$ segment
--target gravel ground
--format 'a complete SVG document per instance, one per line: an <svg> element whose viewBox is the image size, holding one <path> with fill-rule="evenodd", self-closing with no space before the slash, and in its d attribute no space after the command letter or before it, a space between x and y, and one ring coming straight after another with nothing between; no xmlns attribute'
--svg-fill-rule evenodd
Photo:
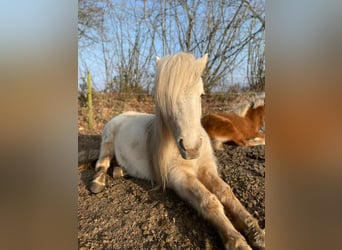
<svg viewBox="0 0 342 250"><path fill-rule="evenodd" d="M83 94L79 98L78 124L79 138L79 159L83 157L83 161L78 164L78 218L79 222L78 241L78 249L211 249L224 249L219 236L211 225L199 216L196 211L183 201L171 190L162 191L153 189L149 182L127 177L119 179L114 179L108 176L106 189L101 193L94 195L87 189L94 173L95 160L98 154L101 140L101 134L104 124L114 116L128 110L153 113L154 105L152 97L144 95L140 96L130 96L94 93L93 98L95 124L93 129L87 129L87 108ZM235 194L244 205L258 220L261 227L265 227L265 146L241 147L226 144L223 152L215 151L221 176L232 188ZM253 93L226 94L204 96L202 104L204 114L212 112L225 112L240 103Z"/></svg>
<svg viewBox="0 0 342 250"><path fill-rule="evenodd" d="M171 189L163 192L159 190L152 190L151 183L128 177L114 179L108 176L106 190L96 195L90 193L88 186L94 173L94 162L78 166L79 179L78 184L78 216L79 224L78 241L79 249L224 249L219 236L211 225L199 216L196 211L179 198ZM258 220L261 227L265 227L265 163L264 146L246 147L240 147L233 145L225 145L224 152L215 151L218 161L218 167L222 177L232 188L235 194L244 205ZM100 135L79 136L79 151L83 149L98 149L100 144Z"/></svg>

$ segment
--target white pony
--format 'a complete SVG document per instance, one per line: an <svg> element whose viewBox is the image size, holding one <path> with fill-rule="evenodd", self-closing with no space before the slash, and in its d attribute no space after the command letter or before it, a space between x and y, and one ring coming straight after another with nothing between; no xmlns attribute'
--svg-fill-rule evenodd
<svg viewBox="0 0 342 250"><path fill-rule="evenodd" d="M97 193L103 190L105 186L106 171L109 167L111 159L115 156L118 163L131 176L156 182L160 187L173 189L179 196L190 204L205 218L212 223L220 235L226 249L265 249L265 237L264 230L260 229L257 220L251 216L235 196L230 187L219 177L215 158L209 137L201 125L201 96L203 92L203 83L201 77L207 62L207 54L196 60L191 54L180 53L157 60L155 87L155 115L133 112L124 113L110 120L104 128L99 158L96 165L96 172L90 188L93 193Z"/></svg>

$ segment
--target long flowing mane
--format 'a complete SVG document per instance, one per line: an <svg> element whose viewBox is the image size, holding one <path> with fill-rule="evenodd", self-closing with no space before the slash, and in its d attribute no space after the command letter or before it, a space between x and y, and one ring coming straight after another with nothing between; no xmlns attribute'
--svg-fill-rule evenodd
<svg viewBox="0 0 342 250"><path fill-rule="evenodd" d="M157 61L157 66L155 82L155 114L156 116L148 131L149 135L148 144L149 152L152 158L152 162L154 173L154 178L159 186L166 187L167 180L168 166L170 163L169 157L177 150L173 136L170 131L171 129L168 124L168 121L177 115L174 109L177 98L180 93L183 92L189 91L193 84L201 77L201 73L196 66L196 60L193 55L186 53L180 53L175 55L162 58Z"/></svg>
<svg viewBox="0 0 342 250"><path fill-rule="evenodd" d="M251 102L249 101L244 101L244 102L235 107L232 110L228 111L236 114L239 116L244 117L246 114L248 110L251 106Z"/></svg>
<svg viewBox="0 0 342 250"><path fill-rule="evenodd" d="M230 112L234 113L242 117L244 117L251 106L253 109L257 109L256 108L264 105L265 104L264 99L265 101L265 92L260 92L262 93L257 94L248 100L246 100L240 104L228 112Z"/></svg>

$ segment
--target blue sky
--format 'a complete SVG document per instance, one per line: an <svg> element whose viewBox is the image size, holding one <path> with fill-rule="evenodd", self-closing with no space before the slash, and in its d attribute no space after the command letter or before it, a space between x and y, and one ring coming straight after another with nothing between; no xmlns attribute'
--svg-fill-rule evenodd
<svg viewBox="0 0 342 250"><path fill-rule="evenodd" d="M105 72L104 65L102 60L103 58L100 45L97 44L87 48L83 48L79 49L79 65L78 69L79 77L79 84L82 76L84 76L86 71L84 65L87 65L92 75L95 88L101 91L104 87L105 81ZM236 83L242 84L247 82L246 71L246 60L242 60L246 55L242 53L239 57L243 62L235 67L234 71L231 74L227 76L227 82L231 83L231 85L238 84ZM131 17L123 16L122 18L124 25L128 25L127 26L126 30L130 30L134 30L134 21ZM160 41L156 40L156 45L157 50L154 56L163 56L161 49ZM130 7L132 8L136 7L136 1L126 1L124 8ZM116 23L106 23L107 29L115 29ZM150 67L151 71L153 71L154 63ZM120 9L119 7L115 9L120 14ZM179 51L179 49L174 49L174 53ZM141 6L136 10L139 11L142 9ZM142 4L142 1L137 1L137 2ZM127 31L126 35L131 34ZM125 46L125 44L122 45Z"/></svg>

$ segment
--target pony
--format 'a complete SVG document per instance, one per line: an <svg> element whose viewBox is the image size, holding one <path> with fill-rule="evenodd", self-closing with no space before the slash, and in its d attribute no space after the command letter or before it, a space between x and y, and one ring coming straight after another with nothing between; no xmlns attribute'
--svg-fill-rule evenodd
<svg viewBox="0 0 342 250"><path fill-rule="evenodd" d="M240 249L247 250L265 248L265 231L259 227L257 220L250 214L233 193L231 187L219 177L216 161L209 137L201 125L201 96L204 92L201 76L206 66L208 54L198 59L191 54L182 52L177 54L156 59L155 94L155 114L128 112L118 115L108 122L104 128L100 150L100 155L95 167L95 174L89 189L94 193L99 193L105 188L106 174L111 160L114 156L119 166L123 168L128 175L150 181L162 189L168 188L174 190L179 197L187 202L215 227L222 239L225 249Z"/></svg>
<svg viewBox="0 0 342 250"><path fill-rule="evenodd" d="M264 128L265 122L265 108L264 99L257 98L250 102L244 103L235 108L231 111L227 113L214 113L203 116L201 122L213 143L213 147L217 150L223 150L223 143L230 141L233 141L236 145L243 146L265 145L265 134L260 131Z"/></svg>

